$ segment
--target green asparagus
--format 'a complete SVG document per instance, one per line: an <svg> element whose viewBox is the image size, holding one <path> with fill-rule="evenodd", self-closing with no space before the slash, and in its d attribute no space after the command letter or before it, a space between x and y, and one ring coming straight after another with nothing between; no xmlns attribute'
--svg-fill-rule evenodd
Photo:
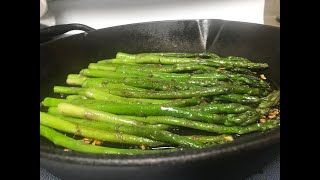
<svg viewBox="0 0 320 180"><path fill-rule="evenodd" d="M110 132L124 133L125 134L134 135L151 139L156 140L160 142L167 142L168 144L179 145L186 147L196 147L194 148L204 147L204 144L186 137L182 136L166 131L163 130L146 127L131 126L123 125L119 125L110 123L94 121L87 120L81 119L71 119L69 118L64 120L77 124L81 126L89 127L94 129L98 129Z"/></svg>
<svg viewBox="0 0 320 180"><path fill-rule="evenodd" d="M199 148L218 145L231 141L239 135L259 131L266 131L280 126L280 90L273 90L273 86L260 75L261 71L268 68L268 64L253 62L246 58L233 56L219 56L213 53L190 53L156 52L133 54L118 52L115 58L109 59L102 59L94 63L90 63L86 69L82 69L78 74L69 74L66 79L66 85L54 86L53 91L57 97L45 97L41 103L40 109L40 135L48 139L57 145L79 152L114 154L136 154L170 152L185 148ZM77 140L79 136L107 142L97 146L84 144L81 140ZM158 150L122 149L133 145L137 148L146 149L165 149ZM122 148L104 147L114 144ZM55 130L66 133L66 137Z"/></svg>
<svg viewBox="0 0 320 180"><path fill-rule="evenodd" d="M159 146L163 143L145 138L140 137L121 133L114 133L97 129L91 128L77 124L69 122L54 116L41 112L40 113L40 124L56 129L62 131L85 137L106 141L118 143L133 144L138 145Z"/></svg>
<svg viewBox="0 0 320 180"><path fill-rule="evenodd" d="M157 153L172 152L178 150L176 149L156 150L151 150L131 149L122 149L105 147L92 145L90 144L86 144L81 141L68 137L58 132L51 128L41 125L40 126L40 135L46 138L51 141L55 144L60 146L65 147L71 150L88 153L107 154L125 154L129 155L138 154L142 154L147 153L145 154L153 153Z"/></svg>

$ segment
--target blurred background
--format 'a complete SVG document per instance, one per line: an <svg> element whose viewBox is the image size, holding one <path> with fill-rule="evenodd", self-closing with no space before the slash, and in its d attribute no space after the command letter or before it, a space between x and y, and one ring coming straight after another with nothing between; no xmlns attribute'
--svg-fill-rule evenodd
<svg viewBox="0 0 320 180"><path fill-rule="evenodd" d="M57 24L78 23L87 25L97 29L113 26L140 22L164 20L183 19L220 19L265 24L276 26L280 26L280 23L276 21L276 17L280 15L280 0L40 0L40 27L52 26ZM68 34L78 33L73 31Z"/></svg>

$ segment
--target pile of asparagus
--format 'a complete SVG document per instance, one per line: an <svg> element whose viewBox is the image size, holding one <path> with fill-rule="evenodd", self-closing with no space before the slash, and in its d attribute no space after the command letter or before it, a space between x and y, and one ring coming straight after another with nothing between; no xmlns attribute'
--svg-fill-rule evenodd
<svg viewBox="0 0 320 180"><path fill-rule="evenodd" d="M200 148L233 141L234 137L243 134L259 131L263 131L280 126L280 90L274 90L261 72L269 66L264 63L255 63L240 57L221 57L212 53L152 53L130 54L119 52L114 59L103 60L89 64L88 68L81 70L79 74L69 74L66 81L69 86L54 86L54 92L63 96L58 98L46 97L41 104L47 109L40 111L40 134L57 145L64 147L69 150L92 153L119 154L134 154L168 152L180 150L184 148Z"/></svg>

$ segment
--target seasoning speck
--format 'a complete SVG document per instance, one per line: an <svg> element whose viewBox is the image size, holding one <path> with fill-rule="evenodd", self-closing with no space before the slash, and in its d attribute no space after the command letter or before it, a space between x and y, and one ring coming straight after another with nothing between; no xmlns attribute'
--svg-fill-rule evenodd
<svg viewBox="0 0 320 180"><path fill-rule="evenodd" d="M279 113L279 110L277 109L272 110L268 115L268 118L271 119L275 118Z"/></svg>
<svg viewBox="0 0 320 180"><path fill-rule="evenodd" d="M260 119L260 123L264 124L265 122L266 124L266 119Z"/></svg>
<svg viewBox="0 0 320 180"><path fill-rule="evenodd" d="M139 147L143 150L145 150L147 148L143 145L142 145Z"/></svg>
<svg viewBox="0 0 320 180"><path fill-rule="evenodd" d="M87 138L83 138L82 140L85 144L89 144L94 140Z"/></svg>
<svg viewBox="0 0 320 180"><path fill-rule="evenodd" d="M92 145L101 145L102 143L102 141L98 140L93 140Z"/></svg>
<svg viewBox="0 0 320 180"><path fill-rule="evenodd" d="M262 75L261 73L260 78L266 80L267 79L263 73Z"/></svg>

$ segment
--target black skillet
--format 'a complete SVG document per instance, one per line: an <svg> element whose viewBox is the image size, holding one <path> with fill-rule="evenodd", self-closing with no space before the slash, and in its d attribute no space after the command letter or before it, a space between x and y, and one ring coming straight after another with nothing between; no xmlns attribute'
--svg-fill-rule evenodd
<svg viewBox="0 0 320 180"><path fill-rule="evenodd" d="M271 66L264 74L280 89L280 28L248 23L218 20L178 20L176 21L160 21L125 25L96 30L87 26L76 24L62 25L40 30L40 101L47 96L51 96L53 85L64 85L67 74L77 73L91 62L114 57L117 51L130 53L153 52L214 52L222 56L239 56L248 58L254 61L267 63ZM40 165L62 179L181 179L194 179L200 176L204 179L242 179L258 171L268 162L279 155L280 145L280 127L267 132L250 134L241 136L234 142L217 146L213 148L197 149L165 154L127 156L129 155L100 155L71 152L65 152L60 148L55 146L44 138L40 137ZM54 40L50 37L62 34L71 30L82 30L87 32Z"/></svg>

